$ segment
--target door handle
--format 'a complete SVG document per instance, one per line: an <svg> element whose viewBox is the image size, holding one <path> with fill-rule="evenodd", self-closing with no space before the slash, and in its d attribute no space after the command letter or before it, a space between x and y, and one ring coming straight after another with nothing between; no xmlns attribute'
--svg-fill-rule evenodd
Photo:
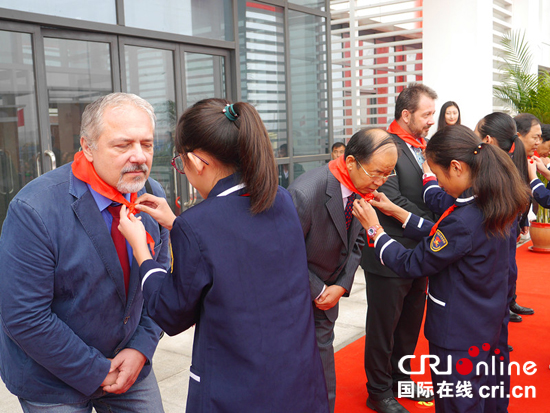
<svg viewBox="0 0 550 413"><path fill-rule="evenodd" d="M54 152L50 150L45 150L44 153L46 155L50 158L51 164L51 168L52 170L56 169L56 158Z"/></svg>
<svg viewBox="0 0 550 413"><path fill-rule="evenodd" d="M2 170L1 165L5 162L6 166L5 170L9 176L6 176L6 181L5 192L3 189L5 188L0 187L0 194L3 195L12 194L15 188L14 177L14 169L12 161L11 154L6 150L0 149L0 170ZM11 183L11 188L10 186Z"/></svg>

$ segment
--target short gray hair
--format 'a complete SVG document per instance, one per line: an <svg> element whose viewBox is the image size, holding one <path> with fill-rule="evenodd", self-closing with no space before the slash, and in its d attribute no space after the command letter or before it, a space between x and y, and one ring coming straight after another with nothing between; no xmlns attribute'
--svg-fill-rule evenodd
<svg viewBox="0 0 550 413"><path fill-rule="evenodd" d="M120 93L113 93L103 96L86 106L82 116L81 123L80 136L85 138L87 142L92 148L96 148L97 140L101 133L103 128L103 114L107 108L119 108L128 105L132 105L146 112L150 119L154 130L155 126L156 118L153 107L144 99L134 94L118 92Z"/></svg>

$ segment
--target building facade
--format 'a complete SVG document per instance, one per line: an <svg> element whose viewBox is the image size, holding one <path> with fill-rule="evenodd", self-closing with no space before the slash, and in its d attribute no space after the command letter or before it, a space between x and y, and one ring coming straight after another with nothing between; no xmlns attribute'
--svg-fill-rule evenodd
<svg viewBox="0 0 550 413"><path fill-rule="evenodd" d="M502 102L493 99L493 86L498 85L501 78L502 48L501 39L504 34L513 31L523 32L533 55L532 73L550 68L550 2L545 0L386 0L331 0L332 27L331 31L334 139L344 141L359 128L371 125L387 126L393 120L395 98L409 82L421 82L433 88L439 95L436 117L442 104L448 101L456 101L461 110L462 124L474 128L478 120L492 111L507 111Z"/></svg>
<svg viewBox="0 0 550 413"><path fill-rule="evenodd" d="M330 28L330 11L326 0L261 1L231 0L104 0L86 1L54 0L0 0L0 226L4 220L9 202L24 185L36 177L70 161L79 149L80 117L86 105L100 96L117 91L134 93L148 100L154 107L157 117L154 160L151 176L164 185L171 206L178 212L200 201L198 193L169 165L174 153L174 130L178 118L186 108L201 99L213 97L226 98L232 101L244 100L255 105L267 127L279 165L282 183L286 185L294 179L296 170L302 171L325 164L332 141L329 56L327 38Z"/></svg>

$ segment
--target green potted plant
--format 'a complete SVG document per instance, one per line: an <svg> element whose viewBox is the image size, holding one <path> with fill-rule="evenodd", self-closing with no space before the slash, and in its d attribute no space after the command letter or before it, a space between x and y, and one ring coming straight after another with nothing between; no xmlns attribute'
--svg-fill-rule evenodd
<svg viewBox="0 0 550 413"><path fill-rule="evenodd" d="M510 32L502 38L503 51L502 55L503 63L500 68L502 72L502 84L494 87L494 96L500 100L515 113L530 113L534 115L543 123L550 123L550 74L544 70L539 73L531 73L532 56L523 32ZM531 251L550 252L550 210L543 208L539 204L535 220L531 222L530 234L533 245ZM537 175L546 186L547 181L542 175Z"/></svg>

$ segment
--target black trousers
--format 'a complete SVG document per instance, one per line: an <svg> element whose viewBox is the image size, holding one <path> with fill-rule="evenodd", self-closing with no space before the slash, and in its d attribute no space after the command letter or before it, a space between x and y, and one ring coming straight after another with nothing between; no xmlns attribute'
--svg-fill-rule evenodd
<svg viewBox="0 0 550 413"><path fill-rule="evenodd" d="M368 310L367 308L366 327L365 354L364 362L369 396L374 400L382 400L389 397L393 397L393 384L399 381L410 380L410 376L398 370L398 363L403 356L409 356L414 354L423 318L426 299L425 293L427 280L425 277L417 279L391 278L365 272ZM403 367L410 372L410 361L406 362Z"/></svg>

